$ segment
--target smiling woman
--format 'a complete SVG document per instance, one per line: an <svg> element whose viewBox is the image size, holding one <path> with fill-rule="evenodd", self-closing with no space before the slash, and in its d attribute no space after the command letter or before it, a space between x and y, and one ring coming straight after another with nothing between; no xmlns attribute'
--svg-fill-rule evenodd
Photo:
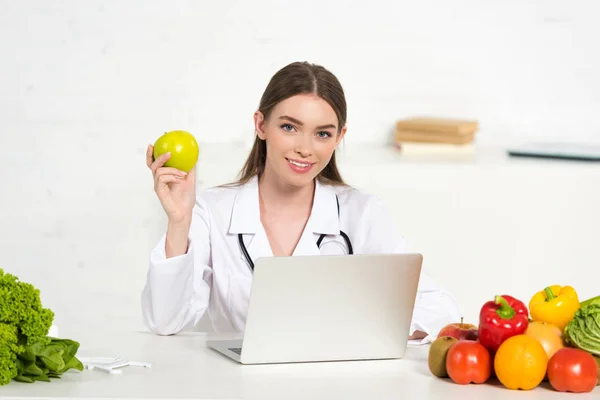
<svg viewBox="0 0 600 400"><path fill-rule="evenodd" d="M239 184L245 184L254 177L263 175L267 163L276 162L271 165L281 178L293 185L304 186L316 177L321 182L326 184L345 185L337 168L334 151L346 133L346 102L342 86L335 76L321 66L298 62L291 64L277 72L270 81L261 99L259 107L254 116L256 136L251 153L243 169ZM282 157L289 165L298 167L294 171L299 173L312 172L301 177L290 174L275 161L283 162Z"/></svg>
<svg viewBox="0 0 600 400"><path fill-rule="evenodd" d="M311 180L319 176L321 171L329 165L335 149L345 133L345 127L343 132L339 132L335 123L319 125L322 121L336 120L336 115L324 100L315 94L301 94L284 100L274 108L272 118L266 121L263 113L257 111L255 118L257 130L257 139L266 143L266 153L275 157L267 157L267 161L280 161L272 166L278 174L290 184L304 186ZM293 171L302 175L289 173L289 167Z"/></svg>
<svg viewBox="0 0 600 400"><path fill-rule="evenodd" d="M174 334L193 327L208 311L215 331L244 331L255 260L260 257L310 255L407 253L408 246L386 209L376 197L351 187L344 182L336 164L335 150L346 133L346 102L343 88L335 76L324 67L304 62L296 62L282 68L271 79L254 114L255 142L236 182L208 189L196 197L194 167L189 174L163 166L169 155L153 159L151 145L148 149L147 164L154 174L156 192L168 217L167 231L152 252L142 302L144 319L149 329L158 334ZM410 330L411 338L421 338L429 334L436 335L442 327L460 318L454 297L435 284L426 273L422 271Z"/></svg>

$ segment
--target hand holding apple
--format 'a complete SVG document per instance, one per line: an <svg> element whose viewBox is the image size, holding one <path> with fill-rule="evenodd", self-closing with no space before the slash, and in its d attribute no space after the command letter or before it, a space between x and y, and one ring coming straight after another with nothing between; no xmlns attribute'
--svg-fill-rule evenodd
<svg viewBox="0 0 600 400"><path fill-rule="evenodd" d="M196 201L196 172L195 165L199 154L197 143L191 134L181 131L172 131L164 134L156 141L154 146L149 144L146 155L146 164L151 169L154 180L154 189L171 224L182 224L190 222L193 207Z"/></svg>
<svg viewBox="0 0 600 400"><path fill-rule="evenodd" d="M162 155L166 153L170 153L170 157L165 161L164 166L174 168L189 173L195 165L199 156L199 148L195 137L189 132L181 130L173 130L162 135L157 139L153 147L153 157L155 161Z"/></svg>

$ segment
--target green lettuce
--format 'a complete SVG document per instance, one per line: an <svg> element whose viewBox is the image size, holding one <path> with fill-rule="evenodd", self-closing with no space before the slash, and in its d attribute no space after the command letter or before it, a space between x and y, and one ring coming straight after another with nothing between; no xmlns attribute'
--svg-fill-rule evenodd
<svg viewBox="0 0 600 400"><path fill-rule="evenodd" d="M79 347L79 342L68 339L53 338L48 335L54 316L53 311L42 306L39 290L30 284L19 280L16 276L6 273L0 268L0 386L8 384L13 380L21 382L50 381L50 378L60 378L63 373L70 369L82 371L84 365L75 357Z"/></svg>
<svg viewBox="0 0 600 400"><path fill-rule="evenodd" d="M600 356L600 303L593 302L577 310L573 318L565 328L565 340L567 344L573 347L579 348L595 355Z"/></svg>
<svg viewBox="0 0 600 400"><path fill-rule="evenodd" d="M591 304L600 304L600 296L596 296L596 297L591 298L581 302L580 305L581 308L583 308Z"/></svg>

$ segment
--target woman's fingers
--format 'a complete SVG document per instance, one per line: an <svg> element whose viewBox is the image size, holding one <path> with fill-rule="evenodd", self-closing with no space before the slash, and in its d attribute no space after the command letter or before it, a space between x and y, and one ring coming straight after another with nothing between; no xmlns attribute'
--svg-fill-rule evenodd
<svg viewBox="0 0 600 400"><path fill-rule="evenodd" d="M183 181L183 178L180 177L176 175L169 174L165 174L157 177L156 182L157 187L160 185L165 185L169 183L179 183Z"/></svg>
<svg viewBox="0 0 600 400"><path fill-rule="evenodd" d="M162 167L157 170L155 174L155 181L157 185L162 184L173 182L179 182L184 181L187 175L184 171L179 170L175 168L166 167Z"/></svg>
<svg viewBox="0 0 600 400"><path fill-rule="evenodd" d="M147 149L146 156L146 163L149 168L150 168L154 160L153 157L153 146L149 144Z"/></svg>
<svg viewBox="0 0 600 400"><path fill-rule="evenodd" d="M170 167L161 167L156 170L155 176L168 175L175 175L181 178L185 178L187 175L187 173L178 169Z"/></svg>
<svg viewBox="0 0 600 400"><path fill-rule="evenodd" d="M156 174L156 171L164 165L166 161L170 158L170 153L168 152L161 155L155 160L151 163L150 168L152 170L153 174Z"/></svg>

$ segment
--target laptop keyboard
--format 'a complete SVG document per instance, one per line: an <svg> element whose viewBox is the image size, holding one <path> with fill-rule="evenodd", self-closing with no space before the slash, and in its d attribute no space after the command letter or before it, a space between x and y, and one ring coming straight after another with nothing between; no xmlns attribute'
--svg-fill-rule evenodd
<svg viewBox="0 0 600 400"><path fill-rule="evenodd" d="M227 348L231 351L239 355L241 355L241 353L242 349L240 348Z"/></svg>

